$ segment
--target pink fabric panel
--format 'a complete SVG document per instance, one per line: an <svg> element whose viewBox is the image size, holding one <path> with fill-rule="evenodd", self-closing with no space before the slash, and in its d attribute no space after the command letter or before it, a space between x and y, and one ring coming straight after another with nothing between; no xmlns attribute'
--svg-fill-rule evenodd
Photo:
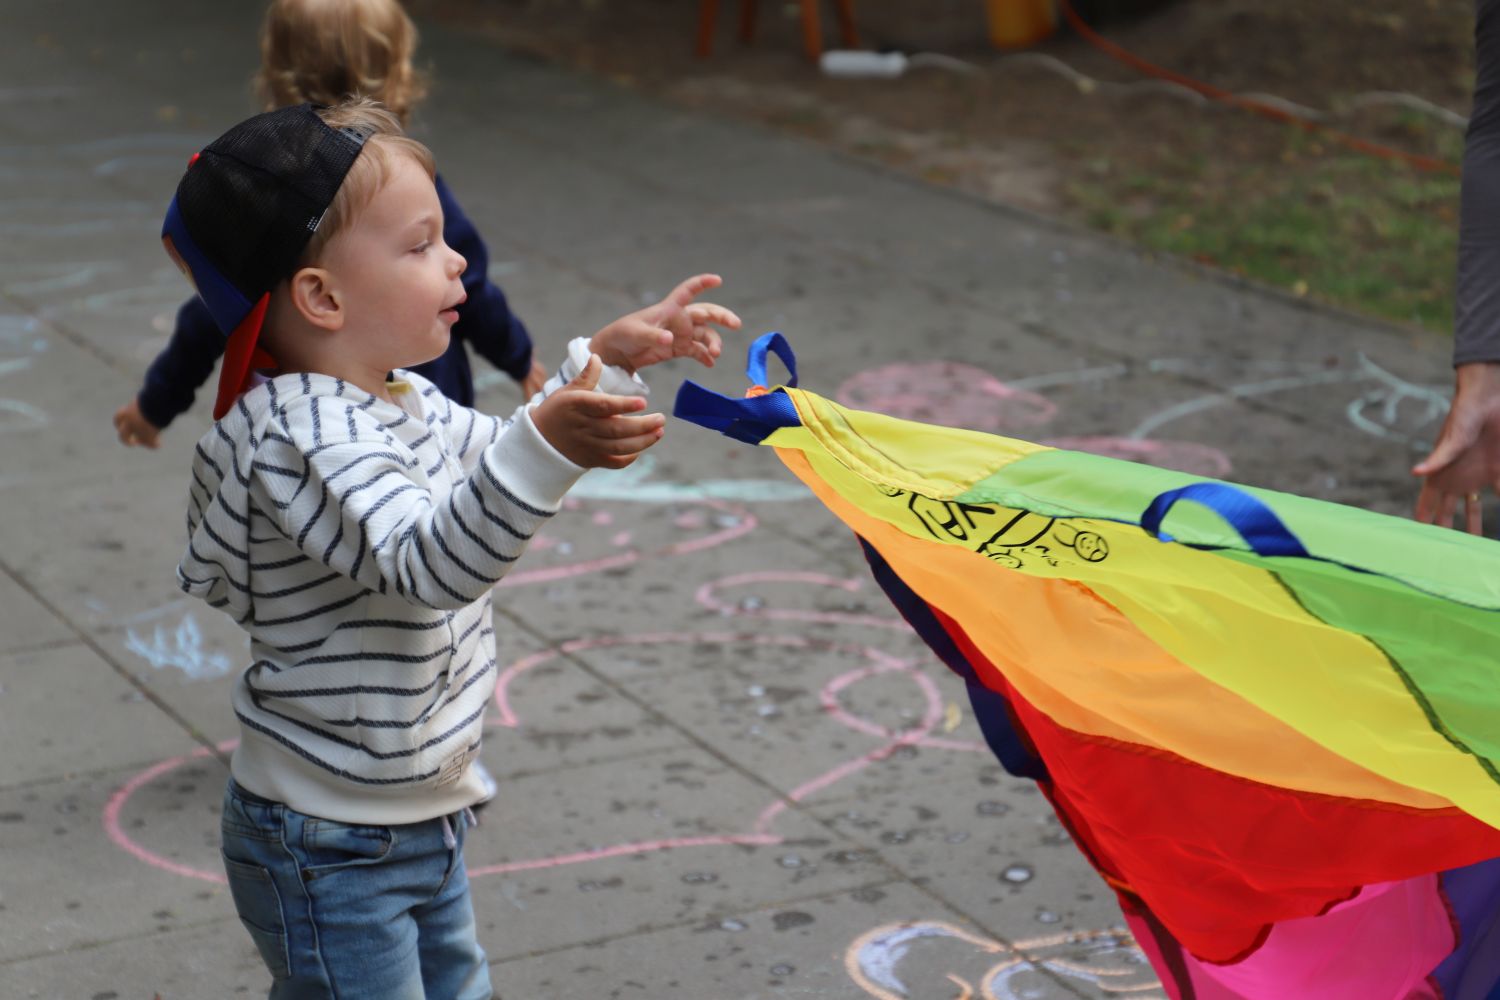
<svg viewBox="0 0 1500 1000"><path fill-rule="evenodd" d="M1286 921L1275 926L1262 947L1244 961L1228 965L1213 965L1181 953L1197 1000L1441 1000L1425 983L1430 973L1456 946L1451 919L1438 890L1436 874L1366 887L1353 899L1338 905L1322 916ZM1142 949L1164 982L1170 979L1168 968L1145 922L1126 913L1126 920ZM1166 990L1174 1000L1180 1000L1178 991L1170 984Z"/></svg>

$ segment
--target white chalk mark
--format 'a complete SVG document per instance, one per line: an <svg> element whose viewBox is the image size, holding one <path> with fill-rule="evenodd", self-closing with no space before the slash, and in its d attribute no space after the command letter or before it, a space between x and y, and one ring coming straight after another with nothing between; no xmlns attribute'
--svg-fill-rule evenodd
<svg viewBox="0 0 1500 1000"><path fill-rule="evenodd" d="M1235 400L1284 391L1306 388L1316 385L1351 381L1351 375L1344 372L1325 372L1313 374L1296 375L1233 386L1224 391L1203 395L1166 408L1152 415L1138 425L1127 436L1133 439L1146 439L1160 427L1191 414L1215 408Z"/></svg>
<svg viewBox="0 0 1500 1000"><path fill-rule="evenodd" d="M233 668L229 658L221 654L204 652L201 633L192 615L188 613L170 635L160 626L156 627L149 642L141 637L133 628L127 629L126 647L144 659L155 669L177 668L191 680L209 679L226 675Z"/></svg>
<svg viewBox="0 0 1500 1000"><path fill-rule="evenodd" d="M1359 358L1362 372L1382 383L1379 387L1351 400L1346 409L1346 415L1353 426L1375 436L1408 444L1414 451L1426 451L1431 441L1395 429L1404 403L1416 403L1420 409L1414 426L1417 431L1429 429L1446 417L1450 404L1447 396L1438 390L1408 382L1380 367L1361 354ZM1367 412L1378 412L1378 419L1372 419Z"/></svg>
<svg viewBox="0 0 1500 1000"><path fill-rule="evenodd" d="M1021 390L1032 390L1062 385L1071 385L1127 376L1129 372L1128 365L1117 364L1076 370L1031 376L1007 381L1004 384L1011 388Z"/></svg>

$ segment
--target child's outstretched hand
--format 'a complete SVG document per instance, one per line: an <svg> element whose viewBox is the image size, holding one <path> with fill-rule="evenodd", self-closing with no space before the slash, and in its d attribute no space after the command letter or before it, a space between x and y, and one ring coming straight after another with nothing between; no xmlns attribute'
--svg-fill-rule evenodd
<svg viewBox="0 0 1500 1000"><path fill-rule="evenodd" d="M158 447L160 429L145 418L140 410L136 399L132 398L128 403L120 408L113 417L113 422L120 441L127 446L143 446L154 449Z"/></svg>
<svg viewBox="0 0 1500 1000"><path fill-rule="evenodd" d="M595 391L602 365L599 355L593 355L582 371L568 384L555 391L531 411L531 417L539 432L555 449L575 464L587 468L623 468L662 437L665 419L662 413L627 415L645 409L646 401L640 397L611 395Z"/></svg>
<svg viewBox="0 0 1500 1000"><path fill-rule="evenodd" d="M721 338L713 324L733 330L742 326L739 317L725 307L694 301L699 294L722 284L722 278L713 274L700 274L684 281L660 302L614 321L595 335L589 347L606 363L622 368L628 372L677 357L692 357L711 368L721 351Z"/></svg>

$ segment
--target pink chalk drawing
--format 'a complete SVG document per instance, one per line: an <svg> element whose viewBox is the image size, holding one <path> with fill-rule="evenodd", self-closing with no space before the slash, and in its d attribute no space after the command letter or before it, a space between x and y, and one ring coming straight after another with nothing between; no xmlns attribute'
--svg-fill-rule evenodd
<svg viewBox="0 0 1500 1000"><path fill-rule="evenodd" d="M985 431L1030 427L1047 423L1056 415L1057 407L1041 395L1008 386L981 368L956 362L938 361L909 364L892 364L862 372L845 381L835 394L838 401L854 408L873 410L900 418Z"/></svg>
<svg viewBox="0 0 1500 1000"><path fill-rule="evenodd" d="M606 534L596 529L614 524L614 514L600 509L588 515L594 530L580 533L594 547L582 558L572 543L562 541L547 532L539 533L531 544L526 568L516 570L500 581L497 590L562 580L627 566L646 560L683 556L720 546L751 533L759 521L745 506L719 500L681 500L679 505L707 509L673 516L669 507L645 507L644 519L635 530ZM659 545L634 544L639 534L658 534L665 540ZM589 504L577 500L564 504L565 512L582 512ZM664 538L702 530L704 534L667 542ZM596 552L602 539L611 551L601 554Z"/></svg>
<svg viewBox="0 0 1500 1000"><path fill-rule="evenodd" d="M524 724L513 703L512 687L525 673L557 657L599 649L668 645L717 645L728 652L748 646L849 653L865 658L867 665L838 674L821 686L820 705L831 720L877 740L877 745L818 774L764 805L744 830L700 837L655 839L612 845L589 851L539 857L470 869L471 878L574 864L673 849L725 846L767 846L782 843L784 838L772 831L775 820L787 809L888 757L903 746L962 752L984 752L984 744L931 735L944 721L944 701L936 684L916 660L897 656L872 645L834 642L795 635L750 635L710 630L613 635L574 639L521 658L502 669L495 691L496 712L485 725L515 728ZM122 819L133 795L189 763L209 756L213 751L203 748L158 763L131 778L107 800L102 823L110 840L134 858L171 874L222 884L225 880L221 872L171 859L128 834ZM882 726L853 714L840 702L840 694L864 679L895 673L913 682L923 705L917 722L901 730ZM859 581L808 573L766 572L726 577L700 587L700 601L713 608L719 590L752 584L807 584L851 592L863 585ZM842 615L835 612L798 611L798 620L906 629L900 619ZM237 740L218 744L218 753L231 751ZM759 614L752 610L733 612L753 617Z"/></svg>

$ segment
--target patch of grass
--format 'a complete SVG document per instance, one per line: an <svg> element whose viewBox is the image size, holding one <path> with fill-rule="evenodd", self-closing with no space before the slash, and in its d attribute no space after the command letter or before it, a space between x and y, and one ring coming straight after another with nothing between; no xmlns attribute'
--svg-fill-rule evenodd
<svg viewBox="0 0 1500 1000"><path fill-rule="evenodd" d="M1289 128L1279 150L1267 148L1264 155L1234 158L1199 149L1164 151L1147 162L1128 165L1089 163L1066 188L1072 204L1090 224L1153 249L1183 256L1348 308L1440 330L1451 330L1457 229L1458 178L1352 152L1317 135ZM1426 129L1423 145L1455 163L1461 154L1462 134L1442 126L1403 122L1403 127ZM1209 129L1190 145L1213 142Z"/></svg>

